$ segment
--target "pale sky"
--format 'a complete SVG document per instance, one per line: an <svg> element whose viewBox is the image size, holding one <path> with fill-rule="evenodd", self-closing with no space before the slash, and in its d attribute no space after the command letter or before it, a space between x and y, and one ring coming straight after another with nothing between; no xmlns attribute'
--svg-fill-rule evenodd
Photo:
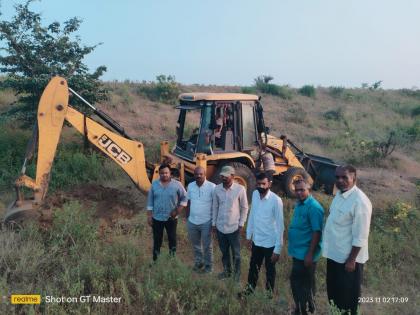
<svg viewBox="0 0 420 315"><path fill-rule="evenodd" d="M104 43L85 59L91 69L101 65L107 66L108 71L102 78L106 80L154 80L158 74L175 75L177 81L186 84L251 85L255 77L262 74L274 76L274 83L298 87L307 84L330 86L360 87L363 82L371 84L382 79L384 88L405 88L420 87L420 0L414 0L258 0L87 0L43 0L32 4L31 9L42 14L45 22L64 21L75 16L84 20L78 33L84 44ZM9 19L13 13L13 6L18 0L2 0L1 19Z"/></svg>

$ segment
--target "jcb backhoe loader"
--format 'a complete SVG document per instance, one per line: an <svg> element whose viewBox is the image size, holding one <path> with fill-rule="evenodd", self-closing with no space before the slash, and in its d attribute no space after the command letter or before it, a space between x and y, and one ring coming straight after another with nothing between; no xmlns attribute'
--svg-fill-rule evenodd
<svg viewBox="0 0 420 315"><path fill-rule="evenodd" d="M255 187L255 173L260 167L261 156L267 152L271 154L274 178L281 181L286 194L293 195L293 181L301 176L312 179L316 187L324 187L328 193L332 191L336 164L329 159L306 154L284 137L280 139L270 135L264 123L262 106L259 97L255 95L228 93L184 93L179 96L179 116L176 128L177 142L171 151L168 141L161 141L161 162L167 162L184 186L193 179L194 168L199 165L207 168L207 177L214 182L220 182L219 173L222 166L229 165L235 167L235 180L246 187L249 197ZM28 147L21 173L15 183L18 199L8 208L5 218L6 222L21 222L29 217L36 217L41 214L39 209L46 195L50 178L50 173L64 121L68 122L92 144L115 162L123 169L142 192L147 192L151 185L151 181L158 178L158 164L146 162L143 144L129 137L121 126L103 112L95 108L69 87L66 80L60 77L54 77L49 83L42 94L38 108L37 123L31 142ZM69 105L69 91L93 109L94 113L107 124L102 124L85 115ZM26 165L37 150L36 178L33 179L25 175ZM33 190L33 196L27 200L22 191L23 186Z"/></svg>

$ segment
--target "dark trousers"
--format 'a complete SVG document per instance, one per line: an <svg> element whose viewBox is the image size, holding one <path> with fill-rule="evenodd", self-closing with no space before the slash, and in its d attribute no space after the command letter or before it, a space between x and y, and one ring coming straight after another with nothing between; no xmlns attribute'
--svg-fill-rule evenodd
<svg viewBox="0 0 420 315"><path fill-rule="evenodd" d="M266 271L266 289L272 291L273 291L275 282L276 271L274 262L272 264L271 258L273 253L274 247L268 248L257 246L252 242L252 251L249 269L248 278L248 284L250 289L254 290L257 284L259 272L261 268L264 259Z"/></svg>
<svg viewBox="0 0 420 315"><path fill-rule="evenodd" d="M176 235L177 219L170 218L166 221L161 221L153 219L152 229L153 231L153 260L155 261L158 257L160 253L160 249L162 245L163 237L163 232L165 228L167 235L168 238L169 252L171 255L175 255L177 242L176 239Z"/></svg>
<svg viewBox="0 0 420 315"><path fill-rule="evenodd" d="M327 293L329 301L333 301L336 306L341 310L346 311L350 310L352 315L357 314L358 300L361 294L361 285L363 274L363 264L356 263L356 268L354 272L349 272L345 271L345 263L338 263L330 259L327 259Z"/></svg>
<svg viewBox="0 0 420 315"><path fill-rule="evenodd" d="M234 267L234 271L235 275L239 280L240 272L241 261L240 252L240 242L239 229L232 233L225 234L217 230L218 241L219 245L222 255L222 261L224 270L227 274L231 274L232 270L231 255L231 251L233 259Z"/></svg>
<svg viewBox="0 0 420 315"><path fill-rule="evenodd" d="M307 312L313 313L315 309L314 299L315 291L315 278L316 262L309 268L305 267L304 262L305 261L293 258L292 272L291 273L290 280L293 297L295 304L295 314L300 314L304 315L309 313Z"/></svg>

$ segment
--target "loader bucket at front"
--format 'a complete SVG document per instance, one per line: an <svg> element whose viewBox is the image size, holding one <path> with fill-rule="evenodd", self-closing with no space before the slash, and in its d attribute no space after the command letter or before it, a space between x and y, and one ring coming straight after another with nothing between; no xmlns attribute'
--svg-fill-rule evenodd
<svg viewBox="0 0 420 315"><path fill-rule="evenodd" d="M337 164L332 160L328 158L316 155L304 153L304 154L299 152L296 155L299 159L307 172L309 173L314 180L314 188L317 189L323 188L327 194L331 194L333 193L335 181L335 171L339 164Z"/></svg>

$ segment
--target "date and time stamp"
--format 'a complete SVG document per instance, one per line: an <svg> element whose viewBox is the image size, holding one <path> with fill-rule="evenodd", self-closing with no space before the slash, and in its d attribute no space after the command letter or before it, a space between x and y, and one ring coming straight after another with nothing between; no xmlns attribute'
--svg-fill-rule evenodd
<svg viewBox="0 0 420 315"><path fill-rule="evenodd" d="M402 304L410 302L408 297L398 296L375 296L377 297L369 296L358 297L358 302L361 304L365 304L369 303L376 304L374 303L394 304Z"/></svg>

